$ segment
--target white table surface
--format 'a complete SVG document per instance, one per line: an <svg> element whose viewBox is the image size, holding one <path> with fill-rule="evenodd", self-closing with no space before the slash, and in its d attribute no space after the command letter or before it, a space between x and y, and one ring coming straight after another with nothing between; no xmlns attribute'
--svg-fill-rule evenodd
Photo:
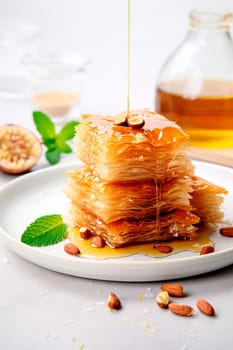
<svg viewBox="0 0 233 350"><path fill-rule="evenodd" d="M159 309L155 303L155 297L159 290L162 282L140 283L118 283L84 279L58 273L42 268L23 259L9 249L0 236L0 350L44 349L69 350L77 349L98 350L102 349L111 350L127 349L131 347L136 350L143 349L189 350L220 349L228 350L232 349L233 337L232 327L233 317L233 266L227 267L221 270L200 276L183 279L176 281L183 284L187 295L182 301L195 307L195 315L188 318L176 316L167 311ZM16 121L16 114L28 116L18 122L33 129L29 110L30 106L26 103L18 103L10 109L6 102L1 104L1 109L6 119L1 119L1 124L6 121ZM194 303L200 298L205 298L213 304L216 311L216 317L211 318L199 313ZM121 299L123 306L122 310L115 312L110 312L105 304L110 291L115 292ZM0 187L13 180L15 176L0 174ZM48 166L44 158L42 158L36 169ZM72 161L74 155L62 157L62 163ZM0 208L4 205L0 200Z"/></svg>
<svg viewBox="0 0 233 350"><path fill-rule="evenodd" d="M140 283L130 283L108 282L78 278L44 269L25 260L10 250L0 238L0 350L127 350L131 348L135 350L220 350L231 350L233 342L233 266L200 276L192 277L175 281L183 284L187 296L181 301L195 307L195 313L192 317L186 318L173 315L169 311L159 309L155 303L155 298L162 282ZM56 47L80 51L91 57L93 61L87 74L83 104L83 112L98 113L116 113L125 109L127 86L126 71L127 67L125 27L126 29L125 1L115 2L103 1L68 1L43 0L30 2L9 0L0 5L0 17L14 16L37 23L44 30L47 48ZM187 13L193 8L204 3L200 0L171 2L167 0L159 2L153 0L144 2L135 0L133 28L132 103L133 108L154 107L154 88L157 74L166 57L184 36L187 29ZM9 123L21 124L35 131L31 116L31 107L28 101L8 100L0 100L0 124ZM216 317L210 318L198 312L195 304L198 298L206 298L215 306ZM120 297L123 307L121 311L110 312L106 306L107 296L112 290ZM0 173L0 187L13 180L15 176L8 176ZM46 161L42 158L36 169L47 166ZM62 158L62 163L70 161L73 156ZM0 210L4 204L0 200ZM55 11L56 15L50 16Z"/></svg>

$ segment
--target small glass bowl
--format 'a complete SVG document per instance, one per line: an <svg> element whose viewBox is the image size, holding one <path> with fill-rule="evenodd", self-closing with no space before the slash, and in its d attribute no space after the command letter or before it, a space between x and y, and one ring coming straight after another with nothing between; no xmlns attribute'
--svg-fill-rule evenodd
<svg viewBox="0 0 233 350"><path fill-rule="evenodd" d="M72 117L77 119L80 115L80 110L81 90L84 73L89 63L89 59L77 53L68 54L52 53L45 53L38 55L25 55L22 60L22 64L26 68L28 77L30 98L35 108L45 113L59 123Z"/></svg>

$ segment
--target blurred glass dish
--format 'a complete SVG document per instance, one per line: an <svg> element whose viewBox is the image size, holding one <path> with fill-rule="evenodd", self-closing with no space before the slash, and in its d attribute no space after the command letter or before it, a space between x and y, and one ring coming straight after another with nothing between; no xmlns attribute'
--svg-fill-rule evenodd
<svg viewBox="0 0 233 350"><path fill-rule="evenodd" d="M21 58L26 54L31 54L37 51L41 35L41 31L36 25L11 18L13 19L9 19L1 20L0 25L0 97L11 98L20 98L25 96L26 81L24 72L20 63Z"/></svg>
<svg viewBox="0 0 233 350"><path fill-rule="evenodd" d="M22 60L22 63L27 70L31 99L34 106L59 122L70 117L78 117L80 114L80 110L81 88L83 80L83 76L89 62L89 59L77 53L68 54L52 53L45 53L37 55L25 55Z"/></svg>

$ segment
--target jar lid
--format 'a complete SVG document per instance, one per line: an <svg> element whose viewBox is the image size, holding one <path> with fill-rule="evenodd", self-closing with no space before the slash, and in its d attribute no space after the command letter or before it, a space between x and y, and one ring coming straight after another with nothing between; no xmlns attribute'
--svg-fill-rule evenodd
<svg viewBox="0 0 233 350"><path fill-rule="evenodd" d="M201 27L207 29L221 28L222 29L228 29L233 17L233 13L231 11L220 9L221 10L210 8L198 8L200 9L196 9L192 10L190 14L191 24L192 27Z"/></svg>

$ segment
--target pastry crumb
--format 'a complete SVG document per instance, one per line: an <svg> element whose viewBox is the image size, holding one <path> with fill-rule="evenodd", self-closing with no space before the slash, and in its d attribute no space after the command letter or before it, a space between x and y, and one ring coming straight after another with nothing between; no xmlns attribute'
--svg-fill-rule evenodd
<svg viewBox="0 0 233 350"><path fill-rule="evenodd" d="M141 326L144 328L149 328L149 325L147 321L143 320L141 322Z"/></svg>
<svg viewBox="0 0 233 350"><path fill-rule="evenodd" d="M79 350L83 350L85 348L85 344L81 342L79 345Z"/></svg>

